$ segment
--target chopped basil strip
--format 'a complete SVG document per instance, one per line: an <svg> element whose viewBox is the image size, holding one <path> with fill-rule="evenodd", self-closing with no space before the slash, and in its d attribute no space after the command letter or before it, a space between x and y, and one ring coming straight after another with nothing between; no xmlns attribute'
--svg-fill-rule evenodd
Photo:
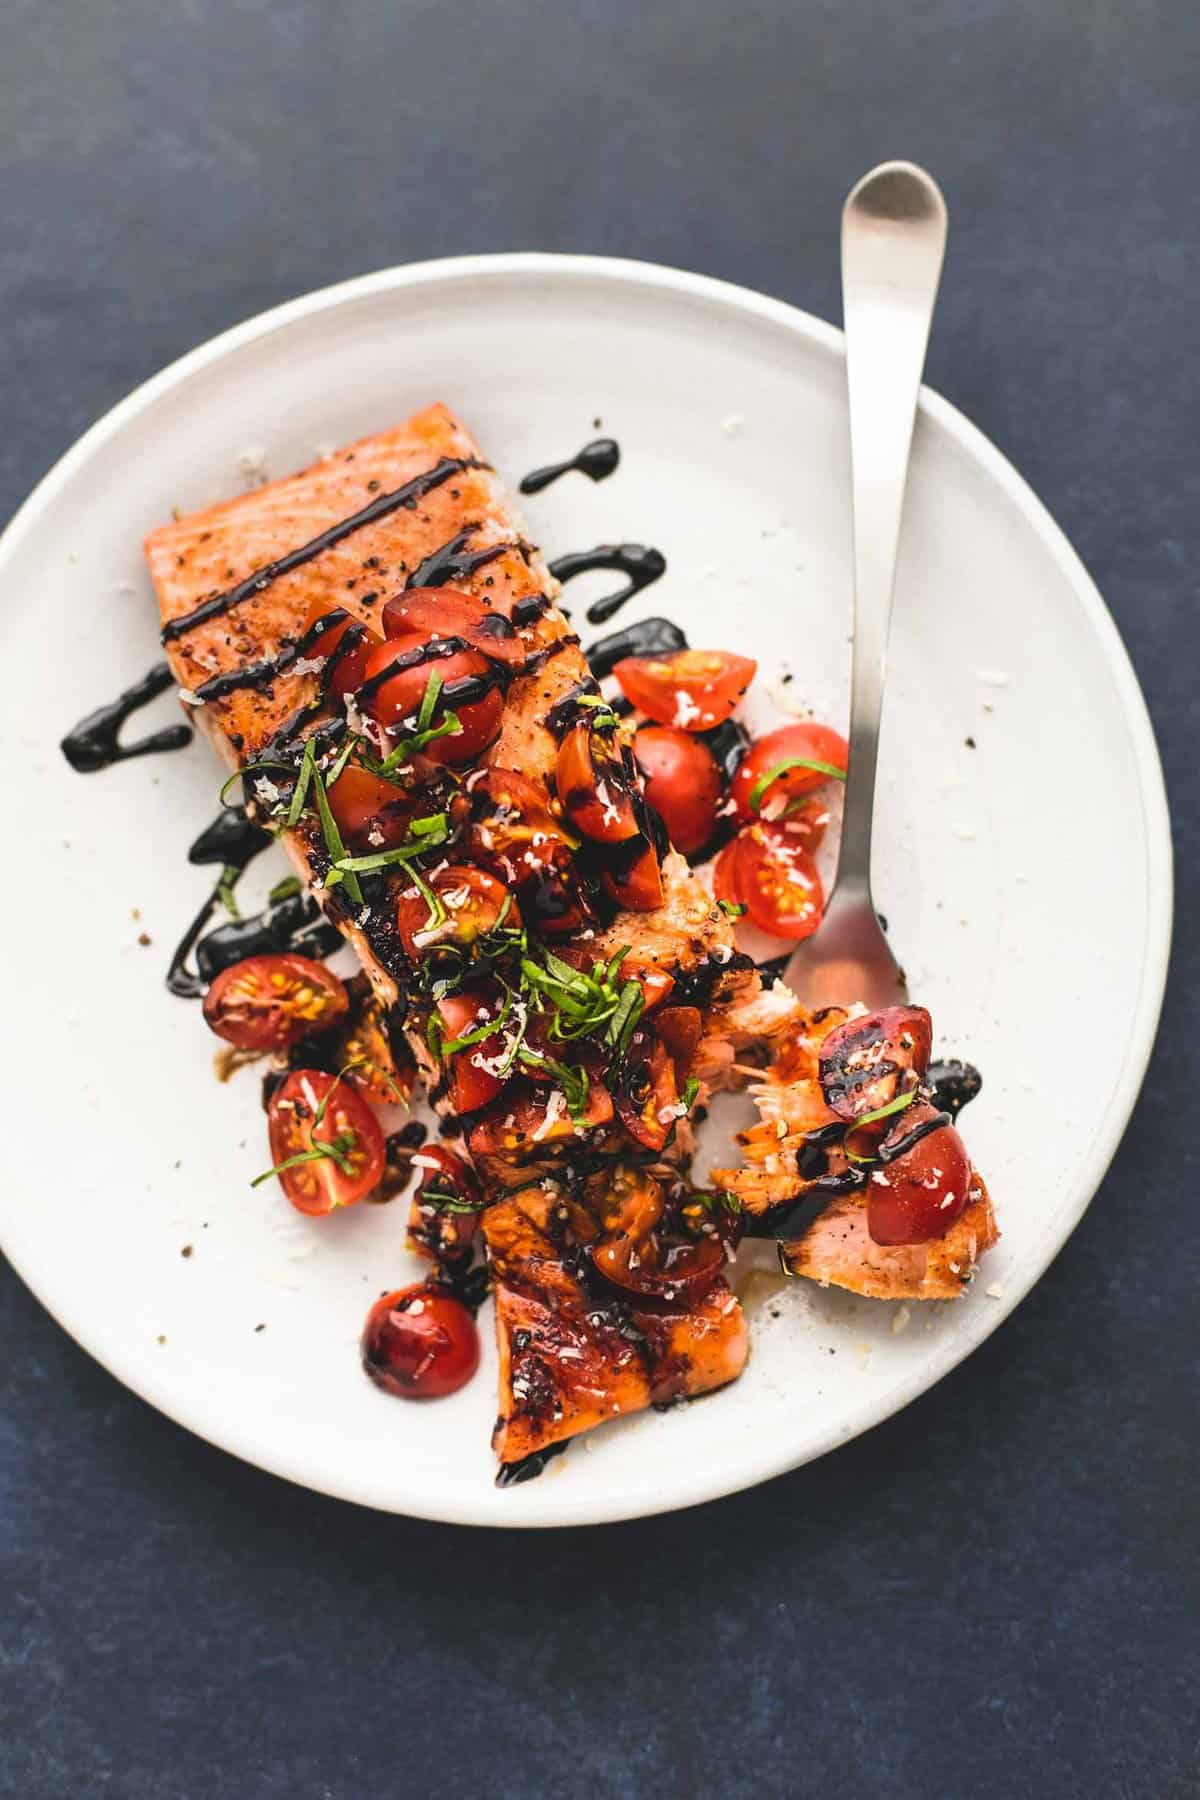
<svg viewBox="0 0 1200 1800"><path fill-rule="evenodd" d="M326 877L326 886L332 886L344 879L347 893L356 904L362 904L364 896L357 875L352 868L345 868L340 865L346 860L346 847L330 808L324 782L313 759L311 782L327 851L332 866ZM305 750L312 744L310 738Z"/></svg>
<svg viewBox="0 0 1200 1800"><path fill-rule="evenodd" d="M222 872L216 887L216 898L232 918L239 918L240 914L234 889L241 872L238 865L226 865L222 868Z"/></svg>
<svg viewBox="0 0 1200 1800"><path fill-rule="evenodd" d="M875 1155L863 1156L851 1147L850 1138L859 1127L890 1117L904 1110L918 1098L919 1089L915 1086L879 1108L863 1114L847 1127L842 1146L845 1154L851 1162L862 1164L876 1161Z"/></svg>
<svg viewBox="0 0 1200 1800"><path fill-rule="evenodd" d="M917 1087L913 1087L879 1108L859 1116L854 1122L853 1128L874 1122L893 1115L903 1110L917 1099L919 1091Z"/></svg>
<svg viewBox="0 0 1200 1800"><path fill-rule="evenodd" d="M748 804L751 811L757 813L767 790L776 780L791 770L797 768L807 769L844 782L846 778L845 771L830 763L816 759L794 756L785 759L764 775L751 787L748 797Z"/></svg>

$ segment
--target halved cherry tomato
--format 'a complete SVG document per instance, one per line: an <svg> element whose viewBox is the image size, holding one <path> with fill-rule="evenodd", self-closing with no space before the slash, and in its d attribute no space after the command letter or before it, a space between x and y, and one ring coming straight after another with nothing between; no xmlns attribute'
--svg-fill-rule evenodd
<svg viewBox="0 0 1200 1800"><path fill-rule="evenodd" d="M361 633L356 630L350 647L341 653L340 648L347 634L356 624L355 618L347 611L345 618L334 623L321 633L307 654L312 658L322 657L333 662L327 685L329 692L341 698L357 690L365 676L367 660L373 647L381 642L377 633L367 628ZM343 610L317 598L312 604L305 621L305 633L311 632L318 621L331 613Z"/></svg>
<svg viewBox="0 0 1200 1800"><path fill-rule="evenodd" d="M580 841L566 830L550 811L547 794L524 776L508 769L490 768L469 780L473 816L467 834L471 851L494 865L512 886L551 869L564 869Z"/></svg>
<svg viewBox="0 0 1200 1800"><path fill-rule="evenodd" d="M758 667L754 660L731 652L685 649L664 657L631 657L616 663L613 672L624 693L641 711L658 723L691 732L702 732L720 724L730 716L746 692Z"/></svg>
<svg viewBox="0 0 1200 1800"><path fill-rule="evenodd" d="M572 1118L560 1089L534 1085L524 1078L514 1082L491 1113L472 1127L467 1141L473 1155L518 1157L526 1161L537 1157L546 1147L595 1130L612 1121L613 1101L606 1087L598 1080L590 1080L584 1107L578 1121Z"/></svg>
<svg viewBox="0 0 1200 1800"><path fill-rule="evenodd" d="M458 637L489 658L516 667L525 661L527 652L508 618L479 599L451 588L417 588L403 591L387 601L383 610L383 629L390 639L414 633L424 639Z"/></svg>
<svg viewBox="0 0 1200 1800"><path fill-rule="evenodd" d="M415 656L429 640L414 633L390 639L371 650L366 662L366 683L373 684L396 664L396 674L372 686L364 708L378 723L399 735L412 730L433 673L439 674L445 690L466 679L495 678L488 660L470 648L423 660ZM491 685L476 699L458 703L440 694L431 714L431 724L441 723L447 710L453 710L461 724L458 732L431 740L422 753L436 763L456 765L470 761L498 735L503 707L502 694Z"/></svg>
<svg viewBox="0 0 1200 1800"><path fill-rule="evenodd" d="M935 1107L919 1099L897 1114L879 1150L885 1159L890 1148L895 1158L872 1169L867 1186L867 1221L870 1238L881 1245L916 1244L943 1236L967 1206L971 1164L959 1132L949 1125L936 1126L898 1157L895 1152L916 1129L939 1116Z"/></svg>
<svg viewBox="0 0 1200 1800"><path fill-rule="evenodd" d="M664 1148L680 1116L680 1106L674 1062L664 1043L658 1037L639 1030L634 1033L621 1072L614 1097L618 1116L630 1135L649 1149L658 1151Z"/></svg>
<svg viewBox="0 0 1200 1800"><path fill-rule="evenodd" d="M831 816L830 806L826 794L818 793L799 800L789 801L787 813L765 822L784 827L788 838L812 856L824 840Z"/></svg>
<svg viewBox="0 0 1200 1800"><path fill-rule="evenodd" d="M654 846L643 839L634 839L623 845L610 849L607 865L602 871L602 884L621 907L634 912L650 912L663 905L664 895L659 858Z"/></svg>
<svg viewBox="0 0 1200 1800"><path fill-rule="evenodd" d="M421 1283L385 1295L370 1308L361 1342L362 1365L367 1375L379 1387L392 1395L412 1399L436 1399L457 1391L474 1375L481 1355L475 1320L464 1304L435 1283Z"/></svg>
<svg viewBox="0 0 1200 1800"><path fill-rule="evenodd" d="M812 792L832 778L827 771L806 766L814 761L845 773L849 748L840 733L823 724L801 722L781 727L756 741L743 759L733 779L730 790L740 820L746 821L765 816L769 818L781 803ZM757 805L750 802L759 783L777 768L783 771L757 795Z"/></svg>
<svg viewBox="0 0 1200 1800"><path fill-rule="evenodd" d="M824 890L814 861L788 832L786 820L759 822L743 828L735 842L734 882L752 921L769 934L794 940L804 939L816 931L824 912Z"/></svg>
<svg viewBox="0 0 1200 1800"><path fill-rule="evenodd" d="M341 980L322 964L304 956L289 953L248 958L219 972L208 991L203 1004L204 1019L216 1034L240 1049L262 1051L280 1050L329 1025L349 1010L348 994Z"/></svg>
<svg viewBox="0 0 1200 1800"><path fill-rule="evenodd" d="M634 738L634 755L645 781L645 797L663 819L673 846L686 856L700 851L713 835L721 792L721 774L707 746L684 730L656 725L640 727Z"/></svg>
<svg viewBox="0 0 1200 1800"><path fill-rule="evenodd" d="M489 1104L503 1089L505 1081L490 1068L504 1054L505 1042L501 1031L489 1033L478 1042L446 1055L450 1110L457 1114L473 1112ZM447 1043L472 1034L489 1021L498 1018L503 1008L499 988L493 985L446 996L436 1003Z"/></svg>
<svg viewBox="0 0 1200 1800"><path fill-rule="evenodd" d="M406 953L416 962L436 948L449 945L467 949L502 923L519 930L522 918L516 902L502 882L476 866L453 863L430 877L427 883L439 900L446 917L434 924L429 903L416 886L401 886L397 900L397 922Z"/></svg>
<svg viewBox="0 0 1200 1800"><path fill-rule="evenodd" d="M460 1261L469 1254L483 1204L478 1182L473 1171L462 1158L441 1144L422 1146L412 1157L413 1166L420 1171L420 1182L411 1202L408 1229L411 1247L445 1261Z"/></svg>
<svg viewBox="0 0 1200 1800"><path fill-rule="evenodd" d="M569 729L559 748L556 766L556 785L559 801L572 824L592 841L606 844L623 842L636 836L639 830L630 775L611 733L598 732L586 719Z"/></svg>
<svg viewBox="0 0 1200 1800"><path fill-rule="evenodd" d="M642 1246L628 1246L617 1243L600 1244L591 1251L595 1265L610 1281L633 1292L663 1300L694 1299L711 1287L726 1261L725 1249L716 1236L697 1239L661 1240Z"/></svg>
<svg viewBox="0 0 1200 1800"><path fill-rule="evenodd" d="M394 848L405 840L415 809L414 802L403 789L351 760L345 765L328 791L330 808L346 843L357 850Z"/></svg>
<svg viewBox="0 0 1200 1800"><path fill-rule="evenodd" d="M695 1297L710 1286L726 1260L722 1243L716 1234L697 1239L666 1241L657 1230L664 1209L660 1184L641 1172L619 1170L606 1204L604 1221L605 1235L588 1249L594 1266L606 1279L624 1289L663 1300Z"/></svg>
<svg viewBox="0 0 1200 1800"><path fill-rule="evenodd" d="M890 1103L902 1092L915 1085L928 1069L932 1039L932 1025L929 1011L921 1007L895 1006L849 1019L829 1033L821 1044L819 1063L821 1085L827 1104L838 1117L851 1121ZM900 1116L907 1119L911 1106Z"/></svg>
<svg viewBox="0 0 1200 1800"><path fill-rule="evenodd" d="M362 1200L377 1184L384 1172L386 1157L384 1133L368 1103L347 1082L320 1070L297 1070L288 1075L273 1094L268 1105L269 1139L281 1186L292 1205L301 1212L319 1217ZM329 1146L329 1154L311 1154L319 1146ZM306 1158L290 1167L282 1167L296 1157Z"/></svg>

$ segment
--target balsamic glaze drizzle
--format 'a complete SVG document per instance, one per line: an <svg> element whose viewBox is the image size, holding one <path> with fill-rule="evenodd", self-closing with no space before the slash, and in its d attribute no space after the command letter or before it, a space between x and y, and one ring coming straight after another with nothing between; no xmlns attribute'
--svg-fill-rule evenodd
<svg viewBox="0 0 1200 1800"><path fill-rule="evenodd" d="M717 726L698 734L700 741L706 744L721 771L724 786L728 787L750 746L750 737L744 725L737 719L730 717Z"/></svg>
<svg viewBox="0 0 1200 1800"><path fill-rule="evenodd" d="M362 528L401 508L414 509L419 501L458 472L490 466L476 460L446 457L396 490L380 494L354 514L349 515L303 545L255 571L233 587L210 596L188 612L169 621L161 633L163 643L172 642L199 625L221 615L270 586L275 580L308 562Z"/></svg>
<svg viewBox="0 0 1200 1800"><path fill-rule="evenodd" d="M191 741L194 731L185 723L170 726L125 746L119 740L120 730L131 715L171 687L174 677L167 662L155 664L142 679L121 693L116 700L89 713L61 741L61 748L71 767L78 773L98 772L119 762L143 755L184 749Z"/></svg>
<svg viewBox="0 0 1200 1800"><path fill-rule="evenodd" d="M837 1119L804 1135L796 1157L797 1173L810 1184L799 1197L780 1203L746 1221L746 1236L794 1241L802 1237L835 1197L861 1189L866 1184L869 1168L857 1164L835 1173L828 1172L828 1149L842 1141L848 1126L842 1119ZM875 1151L875 1161L884 1166L901 1159L929 1134L952 1125L959 1110L980 1092L983 1080L974 1066L956 1061L931 1064L926 1078L938 1109L894 1141L881 1143Z"/></svg>
<svg viewBox="0 0 1200 1800"><path fill-rule="evenodd" d="M549 1461L566 1450L571 1440L565 1439L553 1443L522 1458L500 1466L495 1479L495 1485L500 1488L506 1488L524 1483L542 1474Z"/></svg>
<svg viewBox="0 0 1200 1800"><path fill-rule="evenodd" d="M215 819L201 831L188 850L188 861L195 865L221 864L242 871L255 856L265 849L271 840L270 834L251 820L238 808L223 806Z"/></svg>
<svg viewBox="0 0 1200 1800"><path fill-rule="evenodd" d="M520 543L500 543L473 550L466 549L470 539L478 528L478 524L468 524L464 529L432 552L411 573L404 584L407 590L449 585L470 576L474 571L511 550L525 555L525 547Z"/></svg>
<svg viewBox="0 0 1200 1800"><path fill-rule="evenodd" d="M290 951L318 959L338 948L344 940L336 927L323 917L315 900L308 893L298 893L264 908L261 912L225 923L203 937L196 948L197 969L204 983L209 984L223 969L251 956Z"/></svg>
<svg viewBox="0 0 1200 1800"><path fill-rule="evenodd" d="M596 483L614 474L620 460L620 447L613 438L601 437L589 442L573 458L536 469L521 479L519 490L522 495L532 495L542 491L567 472L579 471Z"/></svg>
<svg viewBox="0 0 1200 1800"><path fill-rule="evenodd" d="M275 657L228 670L207 680L195 689L196 697L205 703L222 698L239 689L246 688L262 689L299 662L313 655L322 656L322 640L351 617L346 608L338 607L318 618L298 640L284 643ZM337 647L339 655L353 646L365 633L365 626L357 620L345 633ZM363 595L364 602L373 599L374 595Z"/></svg>
<svg viewBox="0 0 1200 1800"><path fill-rule="evenodd" d="M182 998L198 998L204 993L208 978L199 969L199 957L202 950L201 935L222 900L222 893L230 890L251 860L270 844L270 834L233 809L224 809L197 837L188 850L188 861L197 865L222 865L221 876L179 941L168 968L166 984L171 993ZM188 967L188 957L197 948L198 971ZM243 924L249 921L231 921L235 924Z"/></svg>
<svg viewBox="0 0 1200 1800"><path fill-rule="evenodd" d="M931 1063L926 1074L925 1081L932 1091L933 1102L942 1111L956 1118L964 1106L978 1096L983 1084L982 1076L974 1065L957 1059L947 1059Z"/></svg>
<svg viewBox="0 0 1200 1800"><path fill-rule="evenodd" d="M666 557L657 548L628 543L619 545L601 545L589 550L566 554L550 563L549 568L555 579L565 584L582 573L597 570L610 570L627 576L626 586L593 603L587 610L586 617L590 623L599 624L614 616L629 599L662 577L667 568Z"/></svg>

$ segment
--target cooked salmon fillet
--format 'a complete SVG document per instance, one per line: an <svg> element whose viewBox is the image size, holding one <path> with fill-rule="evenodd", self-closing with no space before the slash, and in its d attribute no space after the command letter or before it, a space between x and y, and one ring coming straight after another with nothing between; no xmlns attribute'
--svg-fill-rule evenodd
<svg viewBox="0 0 1200 1800"><path fill-rule="evenodd" d="M313 611L337 606L377 630L382 606L437 551L466 535L472 550L499 549L500 553L454 581L456 589L485 596L506 615L517 597L558 591L540 554L525 541L511 511L502 485L467 432L439 404L394 429L359 441L305 471L158 528L146 538L145 551L160 604L166 653L185 696L204 696L205 685L279 657L297 644ZM259 758L286 723L319 694L319 664L302 657L261 688L239 687L189 708L230 769ZM544 773L553 761L554 741L538 718L537 698L548 694L540 715L585 671L578 655L575 674L549 664L542 675L516 682L491 761L520 747L526 766ZM396 979L354 918L336 919L386 1004L398 998ZM564 617L554 608L520 633L531 654L570 634ZM313 882L312 850L318 838L310 821L281 840L304 880ZM175 635L181 621L212 596L250 588L238 604ZM272 572L324 534L335 538L297 566ZM412 494L387 510L382 502L411 488ZM364 520L339 538L334 534L355 518Z"/></svg>
<svg viewBox="0 0 1200 1800"><path fill-rule="evenodd" d="M287 777L274 774L273 757L295 766L300 745L322 722L322 657L304 652L313 619L337 606L376 633L385 600L405 586L452 586L512 621L526 663L506 691L499 736L478 759L479 767L517 771L551 799L559 739L550 716L580 688L596 690L542 554L529 543L503 487L470 435L444 406L434 405L394 429L363 439L296 475L160 527L146 539L146 553L160 605L165 649L186 703L230 769L258 763L251 800L267 811ZM485 1232L494 1273L501 1362L500 1455L506 1462L612 1415L733 1378L744 1360L745 1338L736 1299L718 1282L700 1305L656 1315L643 1334L651 1349L635 1355L602 1309L587 1305L586 1284L541 1247L525 1201L494 1207ZM724 1015L758 997L759 976L733 945L730 924L682 859L671 852L663 861L664 904L653 912L620 914L604 929L586 932L589 957L628 947L677 978L682 998L703 1014L703 1039L718 1064ZM358 906L323 883L330 864L319 821L310 809L279 837L295 866L354 949L384 1006L409 1010L409 1039L439 1101L438 1072L427 1041L428 1000L416 991L396 934L393 897ZM512 1381L528 1357L513 1340L537 1318L544 1361L554 1332L570 1329L557 1360L562 1410L536 1428ZM529 1180L547 1160L541 1146L525 1146L477 1162L487 1189ZM587 1362L590 1398L569 1368L578 1357ZM527 1221L517 1235L505 1227L519 1218Z"/></svg>
<svg viewBox="0 0 1200 1800"><path fill-rule="evenodd" d="M979 1257L998 1240L991 1201L980 1175L972 1168L966 1207L944 1235L923 1243L885 1246L872 1241L867 1228L867 1209L862 1193L834 1196L799 1237L781 1242L781 1255L792 1273L875 1298L903 1300L947 1299L963 1293ZM839 1123L825 1097L819 1077L820 1048L825 1038L850 1015L838 1008L798 1017L775 1043L775 1061L749 1085L761 1117L738 1137L746 1158L741 1167L713 1171L712 1179L737 1195L748 1214L758 1217L814 1192L814 1181L805 1179L797 1165L809 1134Z"/></svg>

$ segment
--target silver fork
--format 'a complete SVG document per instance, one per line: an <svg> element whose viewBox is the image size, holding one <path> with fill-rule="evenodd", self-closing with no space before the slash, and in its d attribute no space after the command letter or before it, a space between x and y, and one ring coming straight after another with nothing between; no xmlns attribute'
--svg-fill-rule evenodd
<svg viewBox="0 0 1200 1800"><path fill-rule="evenodd" d="M783 978L810 1009L859 1001L873 1008L905 1000L905 979L879 924L871 893L870 860L877 758L896 558L916 404L945 248L947 218L944 198L931 176L912 164L892 161L872 170L852 189L844 206L841 249L852 469L855 594L848 766L841 842L835 882L824 919L815 936L797 946Z"/></svg>

